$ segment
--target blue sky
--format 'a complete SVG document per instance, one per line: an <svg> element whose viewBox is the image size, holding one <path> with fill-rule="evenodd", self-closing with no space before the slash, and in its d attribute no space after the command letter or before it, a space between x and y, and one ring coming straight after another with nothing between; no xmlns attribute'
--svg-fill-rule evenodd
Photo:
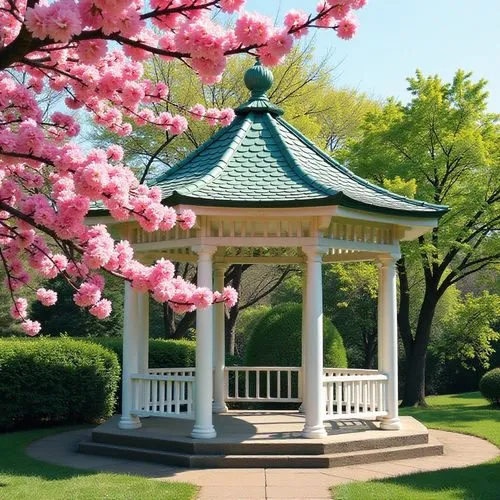
<svg viewBox="0 0 500 500"><path fill-rule="evenodd" d="M331 49L331 65L337 67L333 75L336 85L353 87L376 98L394 96L404 101L408 99L405 78L419 68L426 74L438 74L449 81L458 68L473 72L474 79L485 78L488 82L490 112L500 112L500 0L369 0L367 6L359 11L360 28L355 38L349 41L343 41L327 30L319 30L317 37L317 52L319 58ZM311 12L315 9L317 0L247 0L246 9L258 11L274 17L279 11L284 12L292 8L298 8Z"/></svg>

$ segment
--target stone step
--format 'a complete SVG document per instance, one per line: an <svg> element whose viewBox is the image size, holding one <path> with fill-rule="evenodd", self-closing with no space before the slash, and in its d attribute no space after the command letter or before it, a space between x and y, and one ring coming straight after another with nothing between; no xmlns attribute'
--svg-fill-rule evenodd
<svg viewBox="0 0 500 500"><path fill-rule="evenodd" d="M425 428L423 430L406 434L402 431L392 435L384 435L386 431L372 431L372 437L368 438L363 434L359 437L354 435L344 436L342 440L330 442L318 442L314 440L296 439L292 441L231 441L227 439L223 441L217 439L211 440L196 440L174 436L155 437L140 435L134 435L116 432L93 431L92 436L92 442L96 443L113 445L183 454L204 455L317 455L345 453L368 450L424 444L428 443L428 433Z"/></svg>
<svg viewBox="0 0 500 500"><path fill-rule="evenodd" d="M116 445L87 441L79 444L79 451L91 454L110 456L134 460L139 460L186 467L235 468L326 468L404 459L438 455L443 455L443 446L437 442L375 449L317 455L289 455L283 454L261 455L209 455L169 452L159 450Z"/></svg>

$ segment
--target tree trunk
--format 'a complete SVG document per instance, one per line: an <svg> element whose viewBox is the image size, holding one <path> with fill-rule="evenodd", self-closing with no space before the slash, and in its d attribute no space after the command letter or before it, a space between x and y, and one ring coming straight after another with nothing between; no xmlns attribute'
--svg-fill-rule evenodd
<svg viewBox="0 0 500 500"><path fill-rule="evenodd" d="M422 406L426 406L425 395L425 371L427 350L430 339L432 323L434 316L438 298L436 288L432 283L427 283L427 287L421 307L414 339L411 350L406 359L406 373L403 400L401 406L407 407Z"/></svg>
<svg viewBox="0 0 500 500"><path fill-rule="evenodd" d="M194 310L193 312L189 312L185 313L181 320L179 322L174 332L173 333L171 338L176 339L181 339L187 337L189 329L192 327L195 321L196 313Z"/></svg>
<svg viewBox="0 0 500 500"><path fill-rule="evenodd" d="M175 314L173 310L169 307L167 303L163 303L162 306L163 317L164 337L168 339L174 338L175 326Z"/></svg>
<svg viewBox="0 0 500 500"><path fill-rule="evenodd" d="M226 350L231 356L235 356L235 332L234 328L239 311L238 303L229 311L229 315L230 316L226 317L225 328Z"/></svg>

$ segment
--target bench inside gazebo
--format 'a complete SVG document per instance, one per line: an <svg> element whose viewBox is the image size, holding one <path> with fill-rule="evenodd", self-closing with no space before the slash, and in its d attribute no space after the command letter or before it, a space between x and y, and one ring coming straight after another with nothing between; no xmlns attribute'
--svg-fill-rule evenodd
<svg viewBox="0 0 500 500"><path fill-rule="evenodd" d="M265 92L272 86L272 73L258 63L245 73L245 82L252 96L235 110L238 117L185 159L156 179L155 184L162 189L164 203L179 209L190 208L197 214L197 224L192 229L147 233L135 223L115 223L104 214L95 213L93 220L111 225L116 234L127 238L145 263L164 257L173 261L197 264L197 285L222 290L225 270L230 264L294 264L303 266L302 365L293 367L224 366L224 306L220 304L196 312L196 366L158 369L148 368L148 295L125 285L122 414L94 432L92 443L82 443L81 450L94 453L115 453L120 444L130 450L133 443L139 449L153 446L165 453L192 453L202 449L210 455L265 453L256 449L255 442L282 444L284 448L278 455L285 453L287 444L306 455L308 438L324 446L311 454L321 456L343 441L344 450L350 451L346 442L356 442L351 453L370 448L383 449L382 441L405 447L407 455L440 453L440 446L428 444L426 429L411 419L401 420L398 415L398 368L396 263L400 256L399 242L416 238L434 228L446 208L399 196L361 179L319 149L282 118L282 110L270 102ZM378 315L378 370L344 369L323 366L322 265L327 263L375 261L379 269ZM265 403L300 403L300 412L265 412ZM228 411L232 403L260 403L258 412ZM234 450L235 443L254 443L253 448ZM185 462L178 457L181 464L207 464L202 460ZM394 457L395 447L387 456Z"/></svg>

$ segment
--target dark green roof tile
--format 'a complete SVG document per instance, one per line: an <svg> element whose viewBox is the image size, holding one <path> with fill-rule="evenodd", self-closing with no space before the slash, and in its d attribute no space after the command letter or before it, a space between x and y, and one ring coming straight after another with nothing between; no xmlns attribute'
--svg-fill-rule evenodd
<svg viewBox="0 0 500 500"><path fill-rule="evenodd" d="M324 153L281 117L265 95L253 91L251 100L237 109L238 115L231 125L222 129L209 140L185 159L156 179L152 184L161 188L164 202L168 204L187 203L197 205L258 207L340 205L359 209L392 214L436 217L446 212L448 207L426 203L403 197L371 184L357 176ZM255 101L259 101L255 106L250 104Z"/></svg>

